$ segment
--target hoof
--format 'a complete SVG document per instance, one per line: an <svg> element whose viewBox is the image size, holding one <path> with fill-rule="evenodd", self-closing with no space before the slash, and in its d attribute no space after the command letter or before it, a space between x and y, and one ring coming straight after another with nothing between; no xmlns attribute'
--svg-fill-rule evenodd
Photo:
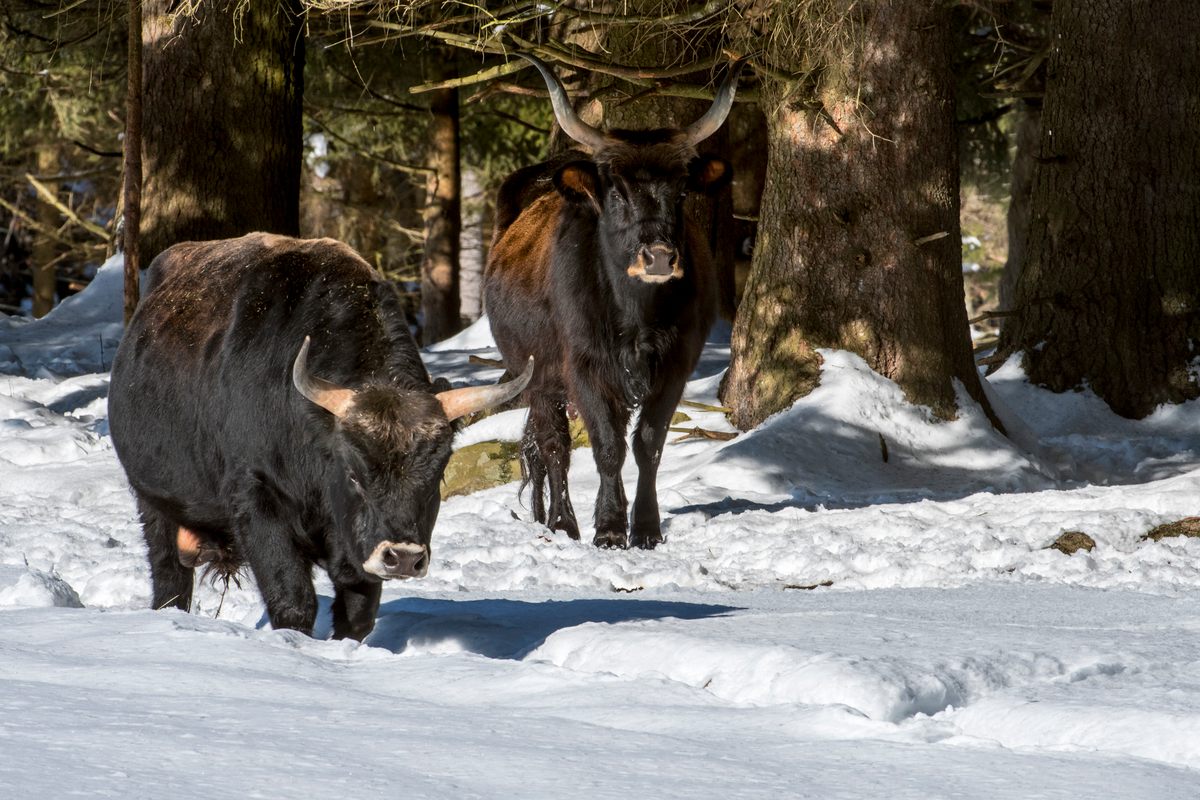
<svg viewBox="0 0 1200 800"><path fill-rule="evenodd" d="M550 527L553 532L563 532L571 539L577 541L580 539L580 535L577 524L560 520Z"/></svg>
<svg viewBox="0 0 1200 800"><path fill-rule="evenodd" d="M596 547L607 549L626 549L626 533L618 531L598 531L595 536L593 543Z"/></svg>
<svg viewBox="0 0 1200 800"><path fill-rule="evenodd" d="M640 549L648 550L652 550L663 541L662 533L657 532L646 534L638 534L636 531L631 537L630 542L630 546Z"/></svg>

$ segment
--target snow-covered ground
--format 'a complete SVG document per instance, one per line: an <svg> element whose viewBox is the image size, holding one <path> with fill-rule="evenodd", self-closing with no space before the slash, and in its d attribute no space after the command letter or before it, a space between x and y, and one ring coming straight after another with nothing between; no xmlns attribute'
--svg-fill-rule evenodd
<svg viewBox="0 0 1200 800"><path fill-rule="evenodd" d="M0 317L0 797L331 797L506 798L510 797L1157 798L1200 798L1200 539L1142 540L1153 526L1200 512L1200 405L1189 403L1136 423L1116 418L1090 393L1053 395L1028 386L1014 361L989 378L989 391L1013 438L996 435L969 402L955 422L936 424L851 354L827 351L821 387L783 415L729 442L694 438L667 446L659 484L667 541L654 553L599 551L535 526L514 484L446 501L434 534L434 563L426 580L387 585L377 627L364 645L328 641L328 618L318 624L317 639L270 630L251 580L224 593L203 584L194 614L148 611L148 571L133 508L106 429L107 369L120 334L120 266L114 261L88 290L37 323ZM459 382L494 380L500 373L467 364L468 355L495 356L485 322L425 354L431 372ZM686 397L712 404L728 350L716 337ZM588 451L574 452L572 496L581 521L589 519L598 482ZM460 434L459 443L520 435L522 411L489 418ZM1087 532L1097 547L1070 556L1045 548L1068 529ZM729 431L723 415L685 407L690 426Z"/></svg>

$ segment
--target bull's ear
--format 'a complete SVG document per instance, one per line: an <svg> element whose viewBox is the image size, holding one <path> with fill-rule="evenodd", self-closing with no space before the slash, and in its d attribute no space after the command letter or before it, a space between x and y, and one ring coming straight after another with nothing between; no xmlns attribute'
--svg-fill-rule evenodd
<svg viewBox="0 0 1200 800"><path fill-rule="evenodd" d="M729 162L719 157L702 155L692 161L689 167L689 189L709 194L714 194L726 186L732 180L732 168Z"/></svg>
<svg viewBox="0 0 1200 800"><path fill-rule="evenodd" d="M554 176L554 184L559 193L572 202L587 202L599 212L598 192L599 180L598 170L593 162L581 160L567 163L558 169Z"/></svg>

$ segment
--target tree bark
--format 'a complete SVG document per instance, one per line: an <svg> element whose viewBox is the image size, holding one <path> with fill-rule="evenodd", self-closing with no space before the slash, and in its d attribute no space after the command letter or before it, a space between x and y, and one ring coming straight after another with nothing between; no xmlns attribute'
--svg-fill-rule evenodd
<svg viewBox="0 0 1200 800"><path fill-rule="evenodd" d="M1200 336L1200 146L1195 130L1200 114L1200 50L1196 43L1200 9L1193 0L1162 0L1153 4L1118 0L1056 0L1052 14L1053 47L1050 58L1039 150L1033 181L1031 222L1025 268L1017 288L1016 312L1002 333L1001 355L1022 351L1029 379L1058 392L1087 385L1123 417L1143 417L1161 403L1177 403L1200 395L1192 366Z"/></svg>
<svg viewBox="0 0 1200 800"><path fill-rule="evenodd" d="M732 364L721 396L738 428L749 429L818 386L822 360L816 348L847 349L860 355L875 371L897 382L910 401L928 406L941 419L953 418L957 411L955 380L989 411L973 362L963 296L960 247L958 161L951 62L953 35L946 4L878 1L858 4L857 46L831 53L831 63L823 64L812 103L799 95L799 87L765 77L763 89L769 128L767 179L751 273L734 328Z"/></svg>
<svg viewBox="0 0 1200 800"><path fill-rule="evenodd" d="M1017 113L1016 132L1016 148L1011 171L1010 202L1007 214L1007 232L1008 246L1007 257L999 285L998 311L1009 312L1016 306L1016 290L1026 259L1030 224L1034 166L1041 132L1041 101L1034 103L1025 103ZM1004 328L1006 318L1001 317L999 327Z"/></svg>
<svg viewBox="0 0 1200 800"><path fill-rule="evenodd" d="M55 262L57 255L54 241L46 236L39 236L35 240L32 262L32 281L33 287L32 312L33 318L41 318L50 312L54 305L56 293L56 271ZM37 171L40 176L50 176L59 172L60 167L57 147L53 143L45 142L37 148ZM45 229L54 230L59 227L60 220L59 211L49 202L39 198L38 205L38 221ZM44 178L43 183L57 192L58 183Z"/></svg>
<svg viewBox="0 0 1200 800"><path fill-rule="evenodd" d="M428 345L442 340L461 330L460 296L461 175L460 166L459 98L457 89L443 89L431 93L430 156L427 160L433 169L428 178L426 207L424 214L424 248L421 292L423 316L422 343Z"/></svg>
<svg viewBox="0 0 1200 800"><path fill-rule="evenodd" d="M143 84L142 63L142 0L129 0L127 41L128 53L128 71L127 82L123 188L122 192L124 225L121 246L124 253L124 284L123 293L124 323L128 325L140 300L141 238L141 199L143 180L142 157Z"/></svg>
<svg viewBox="0 0 1200 800"><path fill-rule="evenodd" d="M174 0L146 0L144 7L144 159L146 178L143 192L142 255L146 262L175 242L230 237L258 230L294 235L299 234L299 192L302 151L302 112L304 45L300 0L218 0L200 3L193 16L172 15Z"/></svg>

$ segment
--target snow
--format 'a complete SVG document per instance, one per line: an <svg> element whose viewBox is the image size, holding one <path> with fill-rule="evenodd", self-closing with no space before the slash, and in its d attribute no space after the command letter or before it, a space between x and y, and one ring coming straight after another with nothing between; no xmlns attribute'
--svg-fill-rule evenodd
<svg viewBox="0 0 1200 800"><path fill-rule="evenodd" d="M958 419L939 424L851 354L826 350L821 386L793 407L729 442L693 438L666 446L659 484L666 542L651 553L600 551L534 525L515 483L446 501L434 535L432 569L424 581L387 585L376 629L364 644L328 641L331 586L318 571L322 610L315 638L270 630L251 578L227 589L199 583L194 614L147 610L149 577L135 512L107 432L107 371L120 334L120 261L112 260L88 289L37 323L0 317L0 756L0 796L233 796L337 798L401 793L410 797L607 797L1033 798L1200 796L1200 539L1142 540L1154 525L1195 514L1200 487L1200 406L1189 402L1136 422L1117 418L1089 391L1056 396L1028 385L1015 358L989 378L987 392L1011 437L998 435L964 394ZM497 357L485 320L424 354L430 371L459 385L498 379L502 371L469 364L468 356ZM712 405L730 349L719 333L707 349L685 397ZM455 444L519 438L525 412L511 410L460 431ZM587 450L576 450L570 477L579 519L590 520L598 479ZM1085 531L1096 549L1067 556L1046 547L1066 530ZM731 431L722 414L684 406L692 427Z"/></svg>

